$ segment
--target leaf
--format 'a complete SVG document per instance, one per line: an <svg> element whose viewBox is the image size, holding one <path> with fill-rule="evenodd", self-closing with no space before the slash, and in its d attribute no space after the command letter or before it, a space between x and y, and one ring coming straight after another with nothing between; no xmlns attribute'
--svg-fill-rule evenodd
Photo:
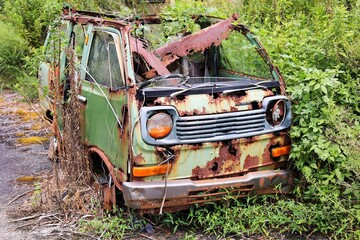
<svg viewBox="0 0 360 240"><path fill-rule="evenodd" d="M311 167L314 169L317 169L318 168L316 164L317 163L311 163L310 166Z"/></svg>
<svg viewBox="0 0 360 240"><path fill-rule="evenodd" d="M311 168L310 168L306 166L302 168L302 171L305 176L305 177L309 178L311 176L312 172Z"/></svg>
<svg viewBox="0 0 360 240"><path fill-rule="evenodd" d="M339 180L343 180L343 176L339 169L340 168L336 168L335 170L335 174L336 176Z"/></svg>
<svg viewBox="0 0 360 240"><path fill-rule="evenodd" d="M322 92L327 95L327 89L323 84L321 87Z"/></svg>

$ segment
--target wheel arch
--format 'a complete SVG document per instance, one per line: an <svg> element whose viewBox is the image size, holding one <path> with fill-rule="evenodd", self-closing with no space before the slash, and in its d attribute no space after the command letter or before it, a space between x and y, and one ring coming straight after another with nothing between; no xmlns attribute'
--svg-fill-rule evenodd
<svg viewBox="0 0 360 240"><path fill-rule="evenodd" d="M119 174L116 174L116 169L104 152L96 147L90 147L87 152L88 152L89 160L92 161L101 161L106 164L105 165L107 169L106 169L111 176L117 188L122 191L122 185L120 180L119 182ZM95 158L91 156L95 154L97 157L98 155L98 159L93 159ZM92 166L94 166L94 162L91 162Z"/></svg>

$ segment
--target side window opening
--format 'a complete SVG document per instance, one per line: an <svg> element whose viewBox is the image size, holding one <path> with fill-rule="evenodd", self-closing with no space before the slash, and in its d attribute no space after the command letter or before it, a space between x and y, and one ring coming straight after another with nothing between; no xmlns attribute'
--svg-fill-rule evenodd
<svg viewBox="0 0 360 240"><path fill-rule="evenodd" d="M68 43L68 41L66 37L66 32L68 27L68 23L63 21L57 26L49 29L47 38L45 42L45 58L47 62L51 63L55 66L58 66L60 62L60 55L61 51Z"/></svg>
<svg viewBox="0 0 360 240"><path fill-rule="evenodd" d="M75 62L75 68L78 69L81 63L82 53L84 47L85 35L84 31L81 25L77 24L76 23L73 27L70 37L69 44L69 48L71 48L74 52L73 59ZM66 80L64 86L64 99L65 101L68 99L70 92L69 94L70 88L70 82L69 75L70 73L68 67L69 60L67 58L66 61ZM75 81L77 87L78 80L77 71L75 71Z"/></svg>
<svg viewBox="0 0 360 240"><path fill-rule="evenodd" d="M136 81L138 82L142 82L146 80L146 73L151 70L151 68L144 58L139 54L136 52L134 52L132 53L133 57L133 61L134 71L136 75Z"/></svg>
<svg viewBox="0 0 360 240"><path fill-rule="evenodd" d="M82 25L78 24L76 24L73 29L73 38L74 36L73 44L73 48L75 51L76 62L80 64L81 63L83 51L85 39L85 33Z"/></svg>
<svg viewBox="0 0 360 240"><path fill-rule="evenodd" d="M96 81L98 84L115 90L123 86L123 80L121 76L119 60L118 57L114 37L109 33L97 31L94 35L91 47L87 65L87 69L86 80L92 82Z"/></svg>

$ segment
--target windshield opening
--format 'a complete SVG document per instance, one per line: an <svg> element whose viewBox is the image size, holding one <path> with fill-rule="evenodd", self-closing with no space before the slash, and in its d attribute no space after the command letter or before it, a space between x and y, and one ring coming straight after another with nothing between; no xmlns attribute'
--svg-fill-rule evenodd
<svg viewBox="0 0 360 240"><path fill-rule="evenodd" d="M247 38L240 29L230 27L227 38L217 43L214 42L204 49L200 50L187 45L186 41L181 42L181 36L177 35L177 44L175 49L185 49L186 53L182 56L172 55L172 59L161 56L157 56L165 65L170 74L179 74L190 78L186 82L189 84L199 84L209 82L230 82L228 81L253 82L270 81L274 80L270 65L266 62L260 54L261 50L257 44L255 39ZM136 81L140 83L148 81L152 82L146 85L146 87L179 87L179 83L182 83L182 78L169 78L165 76L165 80L157 80L163 76L158 76L156 81L151 81L151 78L161 74L156 74L151 77L149 65L139 54L133 53L133 60L134 70L137 77ZM146 26L139 29L136 35L146 38L146 48L150 50L155 46L161 42L160 32ZM167 50L171 53L171 47ZM156 54L156 51L151 52ZM154 38L153 35L158 36Z"/></svg>

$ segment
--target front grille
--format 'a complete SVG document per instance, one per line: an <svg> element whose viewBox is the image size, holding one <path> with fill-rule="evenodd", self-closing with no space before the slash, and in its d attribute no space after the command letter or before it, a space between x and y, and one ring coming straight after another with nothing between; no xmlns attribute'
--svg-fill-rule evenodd
<svg viewBox="0 0 360 240"><path fill-rule="evenodd" d="M220 114L216 114L197 116L180 117L176 122L176 129L177 137L181 140L194 140L202 138L210 138L219 137L231 134L242 134L252 132L256 132L264 130L265 126L265 122L266 116L265 110L261 109L248 111L226 113Z"/></svg>

